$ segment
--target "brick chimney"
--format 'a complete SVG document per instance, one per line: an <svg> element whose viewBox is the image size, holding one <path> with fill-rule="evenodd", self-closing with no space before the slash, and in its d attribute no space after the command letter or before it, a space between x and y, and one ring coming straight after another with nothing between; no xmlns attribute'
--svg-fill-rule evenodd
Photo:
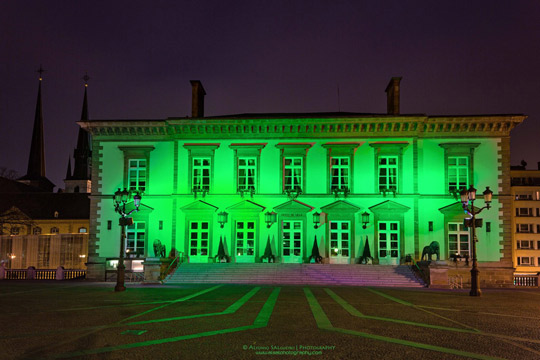
<svg viewBox="0 0 540 360"><path fill-rule="evenodd" d="M206 93L201 82L198 80L191 80L190 82L192 86L192 117L196 118L200 118L204 117L204 97Z"/></svg>
<svg viewBox="0 0 540 360"><path fill-rule="evenodd" d="M392 77L389 83L386 88L385 92L387 93L387 114L392 115L400 115L400 82L403 77Z"/></svg>

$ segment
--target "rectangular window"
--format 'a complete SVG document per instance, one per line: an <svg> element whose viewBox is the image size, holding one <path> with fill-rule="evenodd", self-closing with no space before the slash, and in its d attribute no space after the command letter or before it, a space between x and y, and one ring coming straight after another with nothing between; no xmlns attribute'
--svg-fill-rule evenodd
<svg viewBox="0 0 540 360"><path fill-rule="evenodd" d="M378 161L378 173L379 191L383 192L386 191L397 191L398 177L397 179L398 169L398 156L379 156Z"/></svg>
<svg viewBox="0 0 540 360"><path fill-rule="evenodd" d="M469 256L469 232L463 223L448 223L448 242L449 256L454 254L464 256Z"/></svg>
<svg viewBox="0 0 540 360"><path fill-rule="evenodd" d="M144 255L144 251L146 230L146 226L145 222L141 221L135 221L132 225L128 225L126 233L127 240L126 245L126 252L140 256Z"/></svg>
<svg viewBox="0 0 540 360"><path fill-rule="evenodd" d="M237 256L254 256L255 229L255 221L236 221L236 252Z"/></svg>
<svg viewBox="0 0 540 360"><path fill-rule="evenodd" d="M341 189L344 190L350 188L349 174L350 174L350 157L332 157L330 165L331 169L331 190L337 190Z"/></svg>
<svg viewBox="0 0 540 360"><path fill-rule="evenodd" d="M383 258L387 257L394 258L399 258L399 223L390 221L382 221L378 223L378 231L379 253L379 258Z"/></svg>
<svg viewBox="0 0 540 360"><path fill-rule="evenodd" d="M285 157L284 159L283 176L284 180L283 182L284 190L301 190L303 182L303 157Z"/></svg>
<svg viewBox="0 0 540 360"><path fill-rule="evenodd" d="M459 190L462 188L467 188L469 181L469 158L465 156L448 156L448 185L451 190Z"/></svg>
<svg viewBox="0 0 540 360"><path fill-rule="evenodd" d="M238 171L237 175L238 191L240 192L248 190L255 190L256 179L257 157L238 157Z"/></svg>
<svg viewBox="0 0 540 360"><path fill-rule="evenodd" d="M516 216L532 216L532 208L516 208Z"/></svg>
<svg viewBox="0 0 540 360"><path fill-rule="evenodd" d="M515 199L516 200L531 200L533 199L531 194L516 194Z"/></svg>
<svg viewBox="0 0 540 360"><path fill-rule="evenodd" d="M203 221L191 221L189 226L190 256L208 256L209 242L209 222Z"/></svg>
<svg viewBox="0 0 540 360"><path fill-rule="evenodd" d="M523 266L535 266L534 257L517 257L517 259L518 265Z"/></svg>
<svg viewBox="0 0 540 360"><path fill-rule="evenodd" d="M128 163L129 164L128 175L128 182L129 190L139 191L144 193L146 189L147 179L147 163L146 159L130 159Z"/></svg>
<svg viewBox="0 0 540 360"><path fill-rule="evenodd" d="M210 185L210 164L211 158L207 157L194 157L192 160L192 178L193 190L204 190L209 191Z"/></svg>
<svg viewBox="0 0 540 360"><path fill-rule="evenodd" d="M532 226L529 224L516 224L516 232L521 233L532 233Z"/></svg>
<svg viewBox="0 0 540 360"><path fill-rule="evenodd" d="M520 249L533 249L533 242L528 240L518 240L517 243L517 248Z"/></svg>
<svg viewBox="0 0 540 360"><path fill-rule="evenodd" d="M302 221L283 221L283 225L282 234L283 238L282 240L283 256L294 256L301 257L302 241Z"/></svg>

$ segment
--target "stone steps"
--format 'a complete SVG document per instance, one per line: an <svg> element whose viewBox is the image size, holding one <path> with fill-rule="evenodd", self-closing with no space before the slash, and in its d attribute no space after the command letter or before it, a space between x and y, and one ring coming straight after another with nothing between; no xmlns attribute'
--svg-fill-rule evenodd
<svg viewBox="0 0 540 360"><path fill-rule="evenodd" d="M319 264L241 264L227 263L205 264L186 264L179 265L177 271L166 278L165 282L169 284L196 283L266 284L301 285L305 284L333 286L338 285L367 286L416 287L424 287L423 283L416 278L407 266L355 265Z"/></svg>

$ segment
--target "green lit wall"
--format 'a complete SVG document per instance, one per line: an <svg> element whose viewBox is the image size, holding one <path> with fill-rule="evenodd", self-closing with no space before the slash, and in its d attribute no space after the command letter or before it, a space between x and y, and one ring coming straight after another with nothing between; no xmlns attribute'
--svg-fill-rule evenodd
<svg viewBox="0 0 540 360"><path fill-rule="evenodd" d="M186 249L187 217L193 218L196 211L189 215L183 208L201 200L213 206L210 256L217 255L220 236L226 240L229 252L233 256L234 222L252 210L234 212L228 208L247 200L262 206L264 210L258 212L256 254L262 256L268 237L273 238L276 255L280 256L280 219L268 230L263 215L290 200L281 193L281 175L280 150L275 145L285 142L314 142L307 153L305 170L306 182L304 192L297 200L312 207L303 217L303 258L310 255L314 237L325 240L321 247L328 254L329 227L327 223L315 230L311 215L322 208L339 200L355 205L360 209L354 215L350 262L354 262L361 254L367 236L373 256L376 248L376 233L375 215L369 208L387 201L410 208L402 214L401 241L404 245L399 259L410 253L417 258L423 247L437 240L441 245L441 257L447 259L443 244L446 240L444 215L438 210L457 202L446 193L444 151L438 144L472 142L480 144L474 150L473 184L481 193L488 185L497 195L500 183L498 144L500 139L493 137L463 138L415 138L410 137L350 138L312 138L306 137L281 139L276 135L266 139L245 137L228 140L202 138L194 140L172 139L164 136L162 140L127 139L121 136L116 140L105 137L101 138L102 154L99 169L101 180L95 197L98 203L96 235L99 257L118 257L120 231L111 196L117 188L124 188L124 153L118 146L153 146L150 156L148 188L141 202L145 205L134 219L147 221L146 256L153 256L152 243L157 238L169 249L175 248L182 252ZM376 190L376 176L375 151L370 142L408 142L402 153L401 189L395 197L391 194L384 196ZM329 167L326 149L322 145L327 143L356 141L362 143L357 149L353 158L352 193L346 198L329 193ZM260 154L259 188L252 199L249 195L242 197L236 193L234 151L228 146L232 143L262 143L266 143ZM214 154L212 189L204 198L194 197L189 186L189 152L183 145L187 143L220 143ZM502 237L500 231L499 204L495 196L492 210L483 212L484 221L491 222L491 233L486 233L485 228L478 229L478 253L480 261L497 261L501 258ZM229 212L229 220L222 230L217 222L217 214L220 210ZM366 210L371 214L368 229L361 229L360 214ZM433 231L428 230L429 221L433 222ZM108 230L108 221L112 221L113 227ZM163 228L158 228L161 220Z"/></svg>

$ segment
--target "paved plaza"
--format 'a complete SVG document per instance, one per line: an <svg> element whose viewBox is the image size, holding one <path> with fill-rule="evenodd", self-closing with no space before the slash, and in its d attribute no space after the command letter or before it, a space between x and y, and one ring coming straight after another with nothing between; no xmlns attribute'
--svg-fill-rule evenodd
<svg viewBox="0 0 540 360"><path fill-rule="evenodd" d="M278 359L301 358L324 359L453 359L464 358L487 359L527 359L540 358L540 293L537 289L485 290L481 298L470 298L467 291L447 291L423 289L340 287L230 285L130 286L125 293L114 293L112 283L65 282L1 281L0 286L0 355L2 359L253 359Z"/></svg>

